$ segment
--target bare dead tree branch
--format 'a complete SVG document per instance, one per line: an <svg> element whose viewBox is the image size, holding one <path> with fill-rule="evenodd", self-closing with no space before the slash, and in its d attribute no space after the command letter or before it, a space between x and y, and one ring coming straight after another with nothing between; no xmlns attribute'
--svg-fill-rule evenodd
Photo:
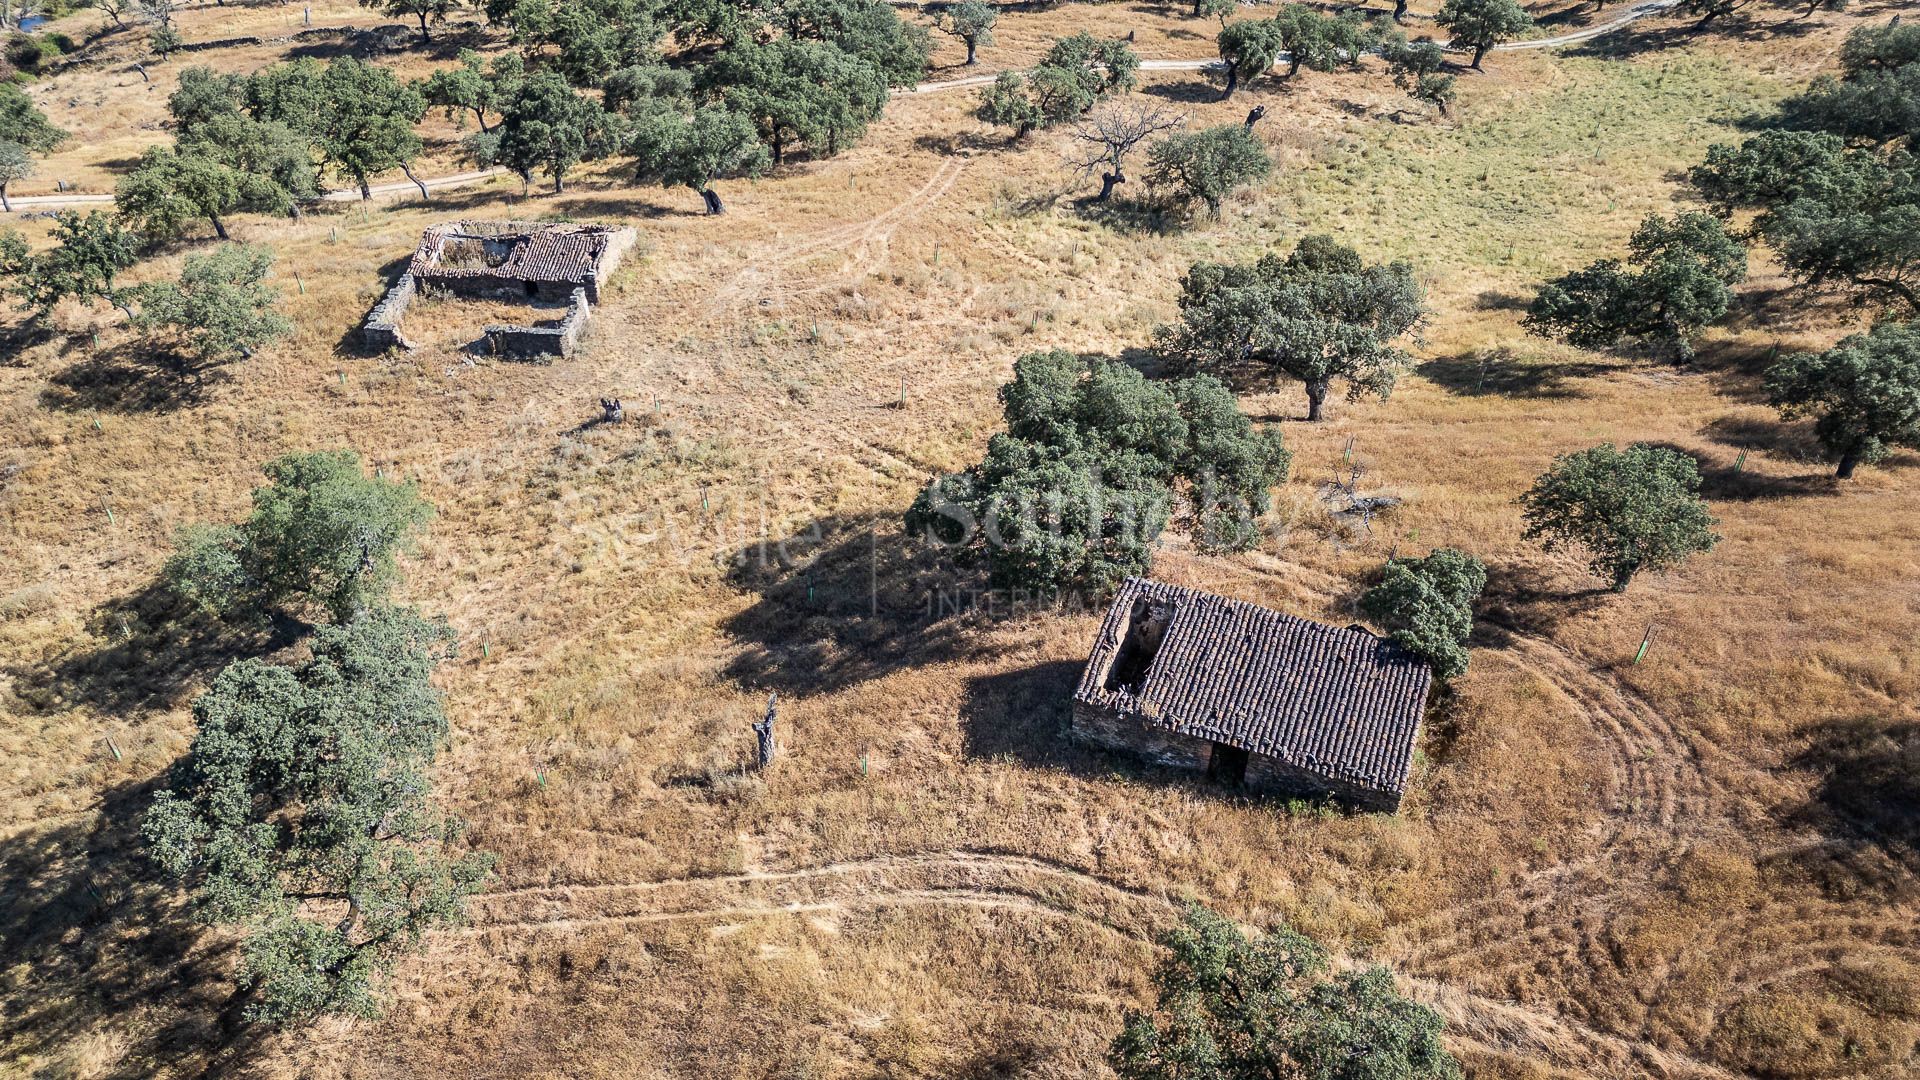
<svg viewBox="0 0 1920 1080"><path fill-rule="evenodd" d="M1153 135L1177 128L1185 122L1185 116L1161 104L1138 99L1113 101L1085 117L1069 133L1072 141L1062 158L1082 177L1101 176L1102 188L1097 201L1108 201L1117 185L1125 182L1124 158L1141 143Z"/></svg>

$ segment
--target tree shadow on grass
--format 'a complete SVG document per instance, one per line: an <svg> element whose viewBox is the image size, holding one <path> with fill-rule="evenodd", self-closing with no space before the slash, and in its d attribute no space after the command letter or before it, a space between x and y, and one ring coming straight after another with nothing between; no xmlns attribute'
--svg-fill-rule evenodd
<svg viewBox="0 0 1920 1080"><path fill-rule="evenodd" d="M1859 322L1863 309L1871 311L1872 305L1841 287L1789 284L1780 286L1756 288L1739 292L1724 324L1728 328L1774 335L1780 354L1796 351L1796 346L1790 339L1795 333L1820 332L1833 326Z"/></svg>
<svg viewBox="0 0 1920 1080"><path fill-rule="evenodd" d="M1140 88L1141 94L1180 104L1209 104L1221 101L1221 88L1209 80L1203 77L1149 82Z"/></svg>
<svg viewBox="0 0 1920 1080"><path fill-rule="evenodd" d="M983 606L984 579L951 569L945 551L903 533L897 516L825 517L790 535L742 546L729 556L727 576L733 587L758 595L756 601L722 625L743 647L724 673L751 688L795 692L832 691L909 668L968 659L986 650L968 630L978 619L993 617L1012 604Z"/></svg>
<svg viewBox="0 0 1920 1080"><path fill-rule="evenodd" d="M1591 59L1623 60L1636 58L1657 52L1686 47L1702 35L1690 25L1657 27L1631 26L1566 47L1562 55Z"/></svg>
<svg viewBox="0 0 1920 1080"><path fill-rule="evenodd" d="M1650 27L1635 25L1574 45L1566 50L1566 55L1600 59L1630 59L1652 52L1688 46L1705 39L1751 43L1767 43L1782 39L1795 40L1820 29L1819 24L1799 19L1756 19L1745 13L1737 13L1716 20L1703 28L1695 21L1676 26Z"/></svg>
<svg viewBox="0 0 1920 1080"><path fill-rule="evenodd" d="M1009 144L1004 136L986 134L976 131L966 131L938 134L925 134L915 137L913 144L916 149L945 156L982 152L1004 148Z"/></svg>
<svg viewBox="0 0 1920 1080"><path fill-rule="evenodd" d="M1536 399L1572 399L1586 396L1584 392L1567 384L1573 379L1593 377L1616 370L1615 365L1590 362L1531 362L1518 359L1509 348L1502 347L1470 354L1434 358L1417 365L1416 373L1457 395L1470 397L1497 396Z"/></svg>
<svg viewBox="0 0 1920 1080"><path fill-rule="evenodd" d="M1817 831L1828 843L1789 855L1831 892L1847 896L1865 889L1881 893L1920 893L1920 753L1920 724L1874 716L1862 716L1821 725L1810 733L1807 746L1791 759L1791 766L1816 778L1809 800L1784 814L1789 822Z"/></svg>
<svg viewBox="0 0 1920 1080"><path fill-rule="evenodd" d="M287 59L311 58L325 60L348 56L364 60L373 60L400 53L416 59L453 61L466 49L485 49L491 43L484 25L469 21L457 24L437 26L430 41L420 42L417 26L397 23L365 28L349 28L335 34L313 36L289 49Z"/></svg>
<svg viewBox="0 0 1920 1080"><path fill-rule="evenodd" d="M1752 501L1781 498L1837 494L1837 487L1830 476L1816 474L1781 477L1748 469L1737 454L1722 460L1717 456L1709 458L1700 451L1673 443L1655 442L1649 444L1692 458L1698 467L1701 478L1700 495L1710 501Z"/></svg>
<svg viewBox="0 0 1920 1080"><path fill-rule="evenodd" d="M1182 231L1183 223L1163 207L1147 199L1133 199L1117 196L1103 203L1093 193L1073 201L1074 210L1085 220L1099 224L1116 233L1145 236L1166 236ZM1129 185L1140 181L1129 181Z"/></svg>
<svg viewBox="0 0 1920 1080"><path fill-rule="evenodd" d="M1473 305L1475 310L1484 311L1497 311L1520 312L1527 310L1532 300L1525 295L1494 289L1487 289L1475 295Z"/></svg>
<svg viewBox="0 0 1920 1080"><path fill-rule="evenodd" d="M83 359L52 376L39 398L43 408L72 412L105 412L125 414L166 413L203 404L217 387L232 379L225 365L199 363L136 339L108 349L88 353Z"/></svg>
<svg viewBox="0 0 1920 1080"><path fill-rule="evenodd" d="M1551 29L1561 33L1573 32L1593 25L1597 17L1604 14L1611 15L1601 10L1596 10L1582 4L1537 16L1534 20L1535 26L1544 29Z"/></svg>
<svg viewBox="0 0 1920 1080"><path fill-rule="evenodd" d="M1168 379L1180 377L1180 373L1168 369L1164 361L1151 349L1138 346L1128 346L1116 353L1108 354L1089 352L1081 353L1082 358L1090 362L1097 361L1120 364L1134 369L1149 379Z"/></svg>
<svg viewBox="0 0 1920 1080"><path fill-rule="evenodd" d="M165 1071L194 1075L222 1075L243 1063L259 1045L259 1029L239 1023L232 991L233 948L225 943L210 943L140 852L139 824L158 785L149 781L108 788L94 812L27 829L0 841L0 968L32 974L0 1016L0 1052L17 1063L57 1056L92 1038L114 1048L118 1058L92 1075L133 1078Z"/></svg>
<svg viewBox="0 0 1920 1080"><path fill-rule="evenodd" d="M1488 562L1488 583L1476 606L1478 614L1469 644L1474 647L1506 647L1515 635L1542 636L1551 634L1561 623L1603 606L1613 594L1605 585L1590 577L1576 582L1532 564Z"/></svg>
<svg viewBox="0 0 1920 1080"><path fill-rule="evenodd" d="M0 367L25 367L30 366L23 354L29 349L48 343L56 337L55 332L41 319L26 319L0 328Z"/></svg>
<svg viewBox="0 0 1920 1080"><path fill-rule="evenodd" d="M1827 460L1826 452L1819 442L1810 424L1789 422L1773 418L1737 414L1716 418L1702 427L1699 433L1715 442L1738 451L1759 451L1810 464Z"/></svg>
<svg viewBox="0 0 1920 1080"><path fill-rule="evenodd" d="M48 712L83 704L109 713L173 707L190 688L199 685L231 661L275 652L299 641L308 627L286 615L256 626L225 622L197 611L186 610L165 586L155 583L130 596L96 607L87 624L94 647L72 651L45 661L6 669L14 681L14 696L28 708Z"/></svg>

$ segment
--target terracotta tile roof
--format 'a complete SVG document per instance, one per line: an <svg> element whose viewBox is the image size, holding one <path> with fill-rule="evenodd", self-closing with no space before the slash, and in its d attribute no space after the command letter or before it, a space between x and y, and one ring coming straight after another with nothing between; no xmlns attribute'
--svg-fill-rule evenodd
<svg viewBox="0 0 1920 1080"><path fill-rule="evenodd" d="M581 283L593 274L614 230L603 226L518 222L455 222L428 227L412 260L411 269L416 276L424 279L489 276L536 282Z"/></svg>
<svg viewBox="0 0 1920 1080"><path fill-rule="evenodd" d="M1397 794L1404 790L1431 680L1429 667L1393 643L1361 628L1339 628L1188 588L1133 577L1123 584L1105 620L1076 693L1076 701L1129 713L1164 729L1245 749L1323 776ZM1173 617L1136 693L1125 687L1109 691L1103 684L1122 644L1137 601L1173 606Z"/></svg>

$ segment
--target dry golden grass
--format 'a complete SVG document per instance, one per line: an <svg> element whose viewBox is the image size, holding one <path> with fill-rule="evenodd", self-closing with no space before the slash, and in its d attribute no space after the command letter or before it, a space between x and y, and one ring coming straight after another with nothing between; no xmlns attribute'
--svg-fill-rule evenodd
<svg viewBox="0 0 1920 1080"><path fill-rule="evenodd" d="M1395 122L1405 103L1379 72L1262 81L1224 105L1183 72L1146 80L1206 123L1236 120L1256 101L1281 170L1216 221L1165 236L1084 215L1051 135L1012 150L970 118L968 93L903 97L851 152L724 188L731 214L704 220L692 194L619 187L606 169L573 194L507 206L516 183L234 227L238 238L273 243L295 339L197 384L150 371L105 314L60 313L62 332L0 368L0 703L2 1060L21 1075L240 1073L265 1076L1089 1076L1124 1009L1146 999L1151 933L1188 897L1254 922L1285 918L1354 957L1387 960L1453 1019L1455 1044L1476 1076L1911 1076L1916 938L1910 785L1920 538L1911 453L1834 487L1800 426L1779 424L1756 398L1756 372L1773 350L1821 346L1859 325L1860 313L1790 297L1765 265L1695 371L1678 373L1524 337L1512 304L1543 277L1620 248L1637 219L1677 198L1672 176L1745 115L1823 69L1853 17L1820 16L1797 36L1732 35L1602 55L1506 55L1465 79L1454 122ZM1055 345L1111 355L1144 346L1188 261L1286 247L1310 228L1419 265L1435 302L1418 369L1386 403L1339 403L1324 425L1286 424L1297 467L1262 551L1222 560L1168 545L1156 574L1336 621L1389 549L1454 544L1485 557L1494 577L1473 671L1432 729L1406 810L1395 818L1293 812L1065 744L1059 727L1094 616L1060 611L928 620L915 612L933 568L901 544L896 517L926 476L977 456L1014 356ZM133 858L132 821L191 733L185 703L225 653L147 622L137 602L180 523L237 518L262 461L290 450L344 445L420 485L441 512L409 568L404 598L452 618L464 651L443 673L456 735L437 776L501 871L468 932L442 934L400 973L388 1022L237 1035L221 1026L231 940L191 928ZM407 358L359 359L339 347L423 226L455 214L630 220L646 235L574 360L549 367L462 362L457 332ZM1662 440L1701 456L1724 543L1679 572L1599 595L1573 562L1524 545L1513 500L1554 454L1603 440ZM1144 56L1210 52L1196 22L1121 4L1008 15L988 64L1014 62L1078 27L1137 28ZM1315 497L1351 435L1371 484L1408 500L1370 536L1339 536ZM768 689L781 691L784 757L763 783L733 777ZM98 115L99 154L67 151L104 178L126 132ZM629 424L579 430L603 394L627 401ZM1298 393L1251 392L1255 414L1296 416ZM1661 627L1647 663L1628 664L1649 622Z"/></svg>

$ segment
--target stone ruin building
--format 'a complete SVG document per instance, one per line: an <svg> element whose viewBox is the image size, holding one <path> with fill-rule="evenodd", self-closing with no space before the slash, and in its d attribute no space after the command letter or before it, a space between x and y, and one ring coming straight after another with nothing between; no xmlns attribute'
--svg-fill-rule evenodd
<svg viewBox="0 0 1920 1080"><path fill-rule="evenodd" d="M1359 627L1338 628L1192 589L1133 577L1124 583L1107 614L1073 698L1071 733L1078 739L1135 754L1161 764L1198 770L1225 784L1278 794L1334 798L1365 810L1395 811L1403 796L1431 682L1429 666L1392 642Z"/></svg>
<svg viewBox="0 0 1920 1080"><path fill-rule="evenodd" d="M375 352L413 348L400 329L408 307L416 296L449 296L567 303L565 315L556 326L489 325L484 331L485 351L509 358L543 361L572 354L600 298L603 286L637 238L635 229L597 225L496 221L457 221L428 227L405 272L367 316L359 333L363 347Z"/></svg>

